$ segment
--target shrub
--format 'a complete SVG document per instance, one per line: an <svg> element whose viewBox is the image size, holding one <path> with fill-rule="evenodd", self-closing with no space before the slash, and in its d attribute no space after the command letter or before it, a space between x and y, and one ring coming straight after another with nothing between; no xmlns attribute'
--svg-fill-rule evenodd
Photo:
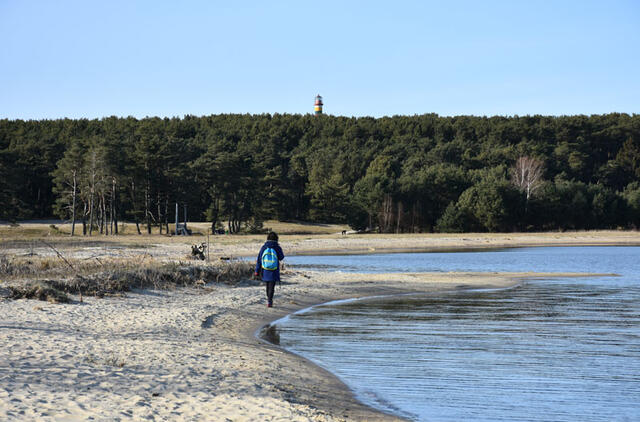
<svg viewBox="0 0 640 422"><path fill-rule="evenodd" d="M8 286L12 293L11 299L19 299L23 298L30 299L36 299L50 302L51 303L66 303L70 301L69 297L62 291L54 287L47 281L28 282L22 286Z"/></svg>

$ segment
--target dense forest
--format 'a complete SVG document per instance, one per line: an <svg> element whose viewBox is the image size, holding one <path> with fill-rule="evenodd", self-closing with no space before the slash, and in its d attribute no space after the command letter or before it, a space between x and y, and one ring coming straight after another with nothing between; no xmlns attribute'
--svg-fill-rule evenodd
<svg viewBox="0 0 640 422"><path fill-rule="evenodd" d="M433 114L379 118L265 114L143 119L110 117L98 120L0 120L0 219L12 221L57 216L77 222L76 234L117 234L119 220L135 223L139 231L169 232L176 203L187 204L190 219L208 221L231 232L259 231L265 219L347 223L356 230L370 229L382 232L481 231L508 231L640 228L640 115L615 114L586 116L442 117Z"/></svg>

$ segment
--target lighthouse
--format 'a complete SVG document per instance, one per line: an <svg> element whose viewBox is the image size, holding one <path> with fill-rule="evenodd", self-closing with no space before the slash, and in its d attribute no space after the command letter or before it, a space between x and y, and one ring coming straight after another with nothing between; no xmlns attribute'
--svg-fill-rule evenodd
<svg viewBox="0 0 640 422"><path fill-rule="evenodd" d="M323 105L322 98L320 95L317 95L315 99L315 103L314 108L315 115L321 115L322 113L322 109Z"/></svg>

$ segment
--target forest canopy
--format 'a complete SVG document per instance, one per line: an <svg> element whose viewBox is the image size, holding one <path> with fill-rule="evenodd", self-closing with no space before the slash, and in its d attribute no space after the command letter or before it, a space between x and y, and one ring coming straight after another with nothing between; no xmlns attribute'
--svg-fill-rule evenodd
<svg viewBox="0 0 640 422"><path fill-rule="evenodd" d="M30 121L0 119L0 218L9 221L56 216L82 224L84 233L117 233L118 221L130 221L149 233L154 227L167 232L174 217L175 202L188 205L190 219L210 222L233 233L258 230L265 219L345 223L358 230L370 229L385 232L447 232L638 228L640 224L640 115L616 114L584 116L443 117L433 114L382 118L267 114L259 115L214 115L201 117L70 119Z"/></svg>

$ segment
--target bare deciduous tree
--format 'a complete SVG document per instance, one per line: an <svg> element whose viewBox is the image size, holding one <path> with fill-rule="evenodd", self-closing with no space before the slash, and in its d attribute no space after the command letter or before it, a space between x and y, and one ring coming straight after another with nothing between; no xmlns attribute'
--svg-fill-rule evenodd
<svg viewBox="0 0 640 422"><path fill-rule="evenodd" d="M512 170L512 183L522 191L525 192L527 202L542 183L542 176L544 168L542 161L533 157L523 156L518 158Z"/></svg>

